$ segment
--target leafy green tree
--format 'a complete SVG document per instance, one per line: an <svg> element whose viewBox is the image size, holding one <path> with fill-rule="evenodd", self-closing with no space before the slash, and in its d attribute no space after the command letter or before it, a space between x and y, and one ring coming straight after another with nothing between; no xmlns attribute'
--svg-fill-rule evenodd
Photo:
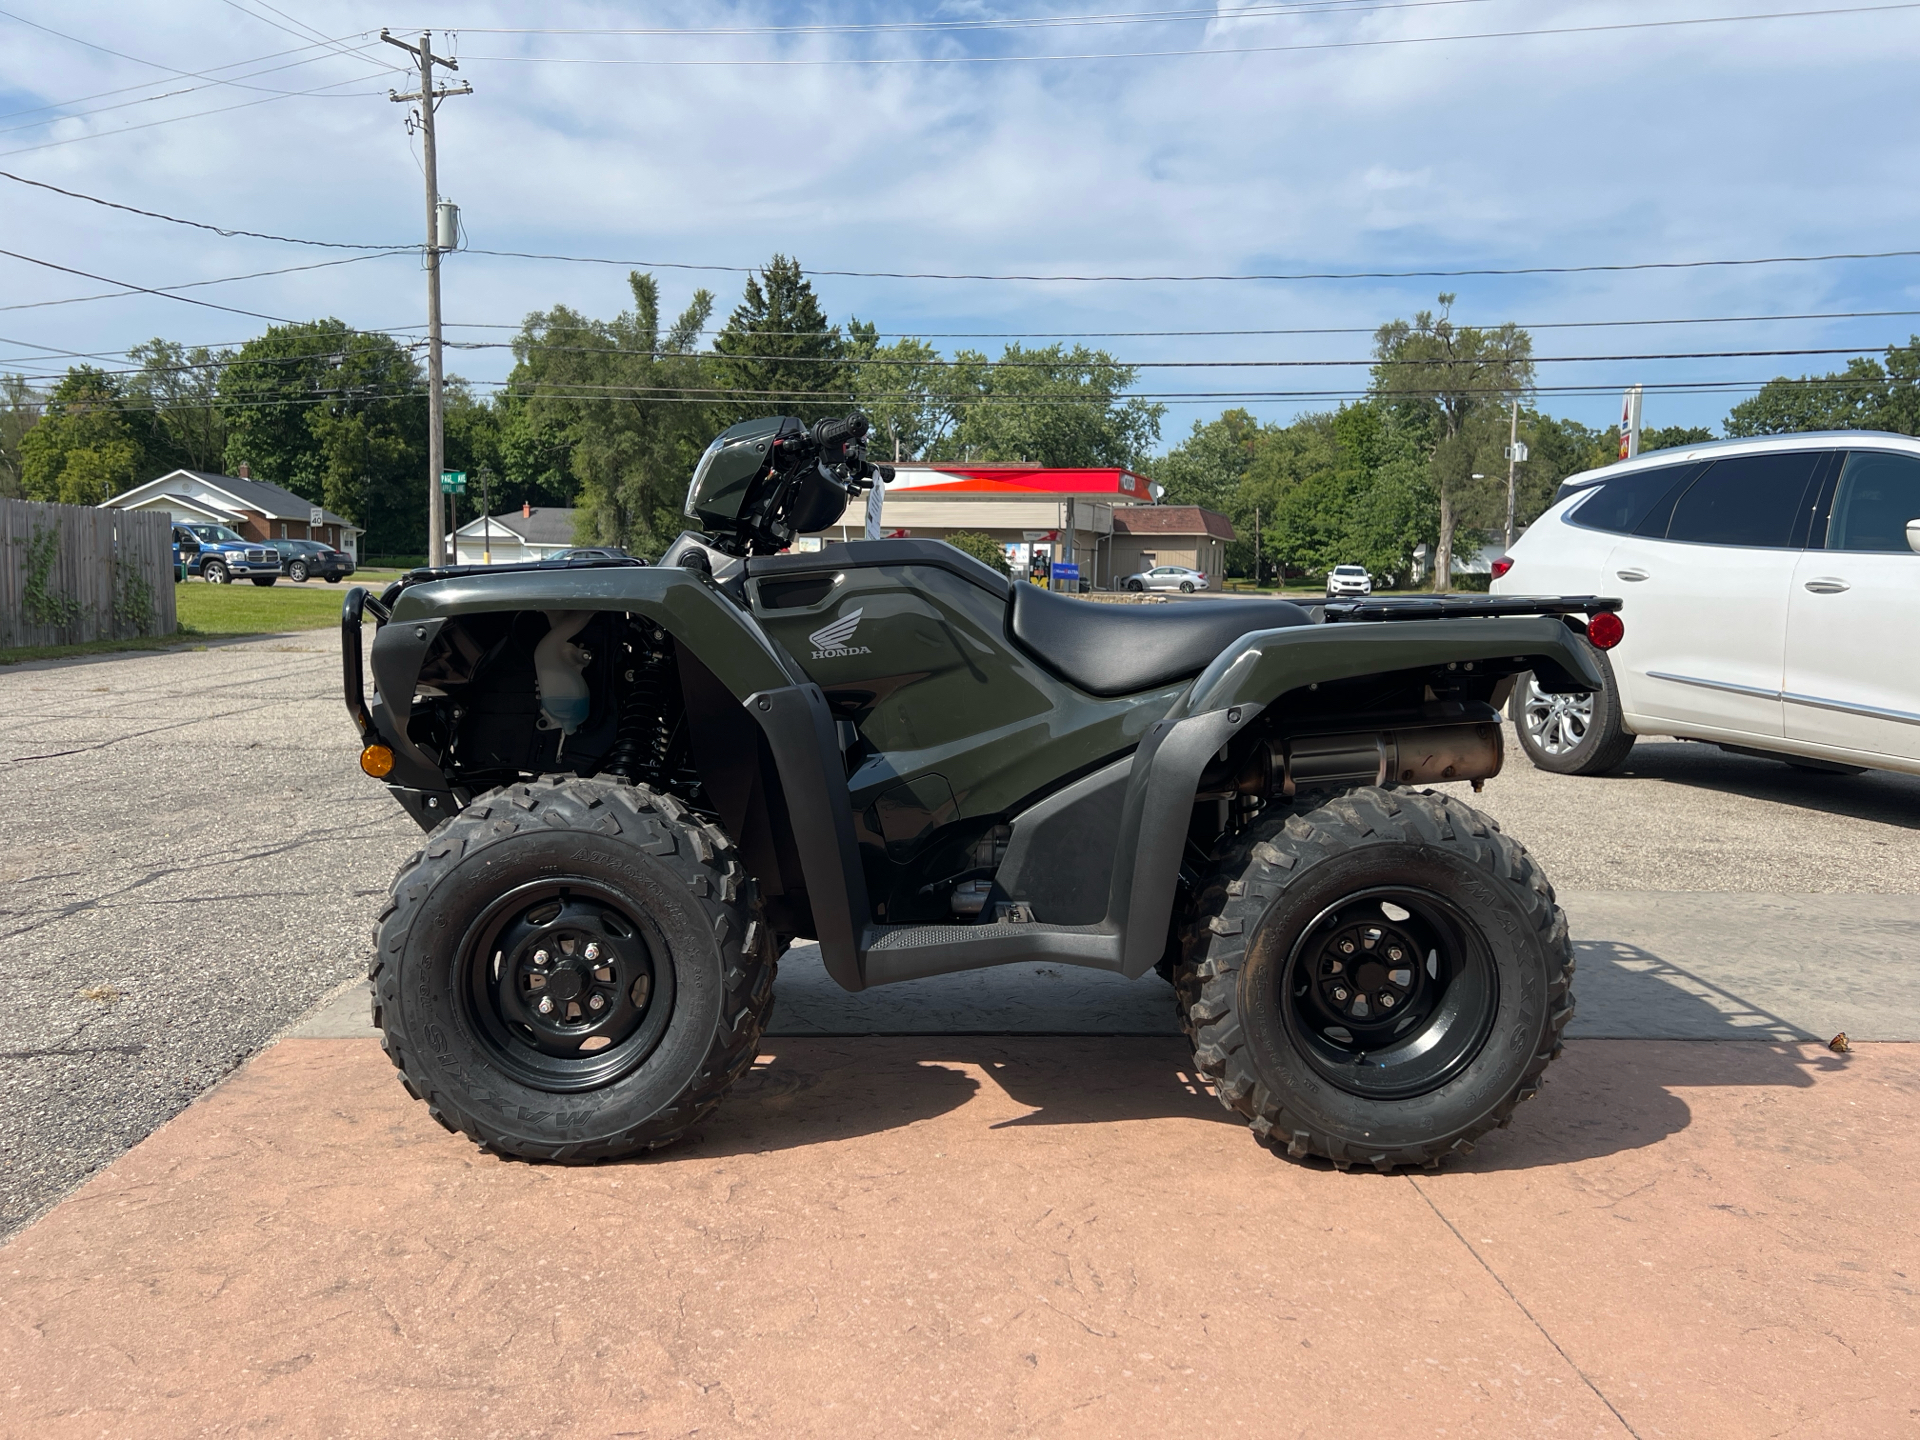
<svg viewBox="0 0 1920 1440"><path fill-rule="evenodd" d="M500 450L507 474L553 486L552 473L523 468L529 457L549 466L563 456L577 495L576 535L581 541L623 545L636 553L657 554L681 527L686 484L709 436L710 408L700 402L711 381L695 348L712 312L712 294L702 289L670 328L661 333L657 281L635 271L628 278L635 306L609 322L592 320L564 306L529 316L515 344L516 363L503 411Z"/></svg>
<svg viewBox="0 0 1920 1440"><path fill-rule="evenodd" d="M1449 589L1455 536L1464 509L1491 511L1490 488L1472 478L1476 472L1484 473L1495 412L1505 412L1511 401L1524 399L1534 380L1529 333L1510 323L1490 329L1455 326L1449 317L1454 295L1440 295L1440 312L1422 311L1410 322L1396 319L1376 332L1373 397L1388 407L1401 428L1424 437L1432 486L1438 501L1439 517L1434 559L1434 588Z"/></svg>
<svg viewBox="0 0 1920 1440"><path fill-rule="evenodd" d="M1194 421L1192 433L1153 465L1153 477L1164 486L1166 503L1199 505L1224 514L1233 514L1240 485L1276 428L1269 430L1244 409L1230 409L1211 422Z"/></svg>
<svg viewBox="0 0 1920 1440"><path fill-rule="evenodd" d="M874 454L882 458L912 460L926 455L938 446L952 427L954 415L948 401L949 369L937 350L926 341L906 336L886 346L879 345L875 326L854 319L849 324L848 354L861 362L852 369L853 404L869 417L873 428L870 443Z"/></svg>
<svg viewBox="0 0 1920 1440"><path fill-rule="evenodd" d="M1423 433L1408 433L1386 406L1364 401L1331 414L1309 415L1271 437L1243 487L1242 502L1257 494L1261 502L1263 550L1276 564L1317 576L1342 563L1364 565L1371 573L1398 581L1410 574L1414 547L1432 540L1438 521Z"/></svg>
<svg viewBox="0 0 1920 1440"><path fill-rule="evenodd" d="M1069 350L1057 344L1031 350L1008 344L997 366L978 351L960 350L949 367L948 403L953 417L952 429L933 446L931 459L1024 462L1052 466L1142 466L1157 440L1165 407L1123 395L1138 378L1134 368L1118 364L1106 353L1077 345Z"/></svg>
<svg viewBox="0 0 1920 1440"><path fill-rule="evenodd" d="M947 543L978 560L1003 575L1011 575L1005 553L1000 544L985 534L976 532L956 532L945 537Z"/></svg>
<svg viewBox="0 0 1920 1440"><path fill-rule="evenodd" d="M23 460L21 447L23 438L39 421L46 398L18 374L0 375L0 498L23 498Z"/></svg>
<svg viewBox="0 0 1920 1440"><path fill-rule="evenodd" d="M797 260L776 254L761 272L749 276L742 299L715 340L712 370L716 386L728 393L715 405L716 430L753 416L794 415L806 420L845 413L850 407L854 372L840 327L830 324Z"/></svg>
<svg viewBox="0 0 1920 1440"><path fill-rule="evenodd" d="M196 346L190 350L177 342L157 338L130 350L130 356L141 367L128 381L129 407L147 411L149 464L161 473L176 467L210 472L222 463L227 436L226 412L219 403L220 380L233 353Z"/></svg>
<svg viewBox="0 0 1920 1440"><path fill-rule="evenodd" d="M47 399L42 417L20 439L21 488L25 498L95 506L134 485L146 464L142 430L127 414L125 389L119 378L90 365L72 366Z"/></svg>
<svg viewBox="0 0 1920 1440"><path fill-rule="evenodd" d="M376 554L420 554L426 543L427 406L420 371L409 351L386 336L356 332L336 318L272 327L236 352L219 377L219 398L228 408L224 467L232 474L244 463L253 477L274 483L356 522L367 531L365 549Z"/></svg>
<svg viewBox="0 0 1920 1440"><path fill-rule="evenodd" d="M1781 377L1767 383L1755 396L1732 407L1724 426L1729 438L1824 430L1872 429L1904 434L1920 434L1920 336L1913 336L1907 346L1889 346L1884 362L1866 357L1853 358L1843 371L1795 380Z"/></svg>

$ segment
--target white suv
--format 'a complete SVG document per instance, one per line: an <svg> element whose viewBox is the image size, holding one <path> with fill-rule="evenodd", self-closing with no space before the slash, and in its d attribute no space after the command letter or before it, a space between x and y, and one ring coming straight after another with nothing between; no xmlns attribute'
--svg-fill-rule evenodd
<svg viewBox="0 0 1920 1440"><path fill-rule="evenodd" d="M1494 593L1509 595L1590 593L1622 597L1625 638L1599 661L1611 678L1608 691L1576 696L1547 695L1522 677L1510 710L1523 746L1537 766L1562 773L1600 774L1621 764L1637 734L1675 735L1775 757L1807 769L1851 772L1866 768L1920 772L1920 440L1875 432L1834 432L1714 443L1657 452L1574 477L1495 568Z"/></svg>
<svg viewBox="0 0 1920 1440"><path fill-rule="evenodd" d="M1326 593L1329 599L1347 596L1366 596L1371 594L1372 586L1370 577L1364 566L1354 565L1337 565L1327 574Z"/></svg>

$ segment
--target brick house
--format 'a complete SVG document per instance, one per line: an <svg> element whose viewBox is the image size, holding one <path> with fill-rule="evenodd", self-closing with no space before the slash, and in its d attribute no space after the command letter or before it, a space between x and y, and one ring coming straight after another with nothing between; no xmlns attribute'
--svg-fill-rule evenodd
<svg viewBox="0 0 1920 1440"><path fill-rule="evenodd" d="M216 523L226 525L247 540L304 539L319 541L358 559L358 539L365 532L347 520L280 486L250 478L244 464L239 475L231 476L180 469L137 486L104 502L102 507L167 513L175 523Z"/></svg>

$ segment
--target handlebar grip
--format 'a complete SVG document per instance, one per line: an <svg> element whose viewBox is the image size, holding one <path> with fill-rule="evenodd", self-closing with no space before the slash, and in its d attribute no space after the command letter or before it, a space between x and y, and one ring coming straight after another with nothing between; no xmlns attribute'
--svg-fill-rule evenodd
<svg viewBox="0 0 1920 1440"><path fill-rule="evenodd" d="M850 438L857 438L864 435L869 427L865 416L857 413L837 419L824 419L816 423L813 435L815 442L823 446L829 446Z"/></svg>

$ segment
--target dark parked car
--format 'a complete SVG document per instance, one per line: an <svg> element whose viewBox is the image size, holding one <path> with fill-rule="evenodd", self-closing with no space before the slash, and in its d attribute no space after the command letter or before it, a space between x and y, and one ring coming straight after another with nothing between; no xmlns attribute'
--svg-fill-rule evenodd
<svg viewBox="0 0 1920 1440"><path fill-rule="evenodd" d="M322 543L310 540L280 539L268 542L279 552L287 579L301 584L311 576L320 576L330 583L337 583L344 577L355 573L356 565L351 557Z"/></svg>

